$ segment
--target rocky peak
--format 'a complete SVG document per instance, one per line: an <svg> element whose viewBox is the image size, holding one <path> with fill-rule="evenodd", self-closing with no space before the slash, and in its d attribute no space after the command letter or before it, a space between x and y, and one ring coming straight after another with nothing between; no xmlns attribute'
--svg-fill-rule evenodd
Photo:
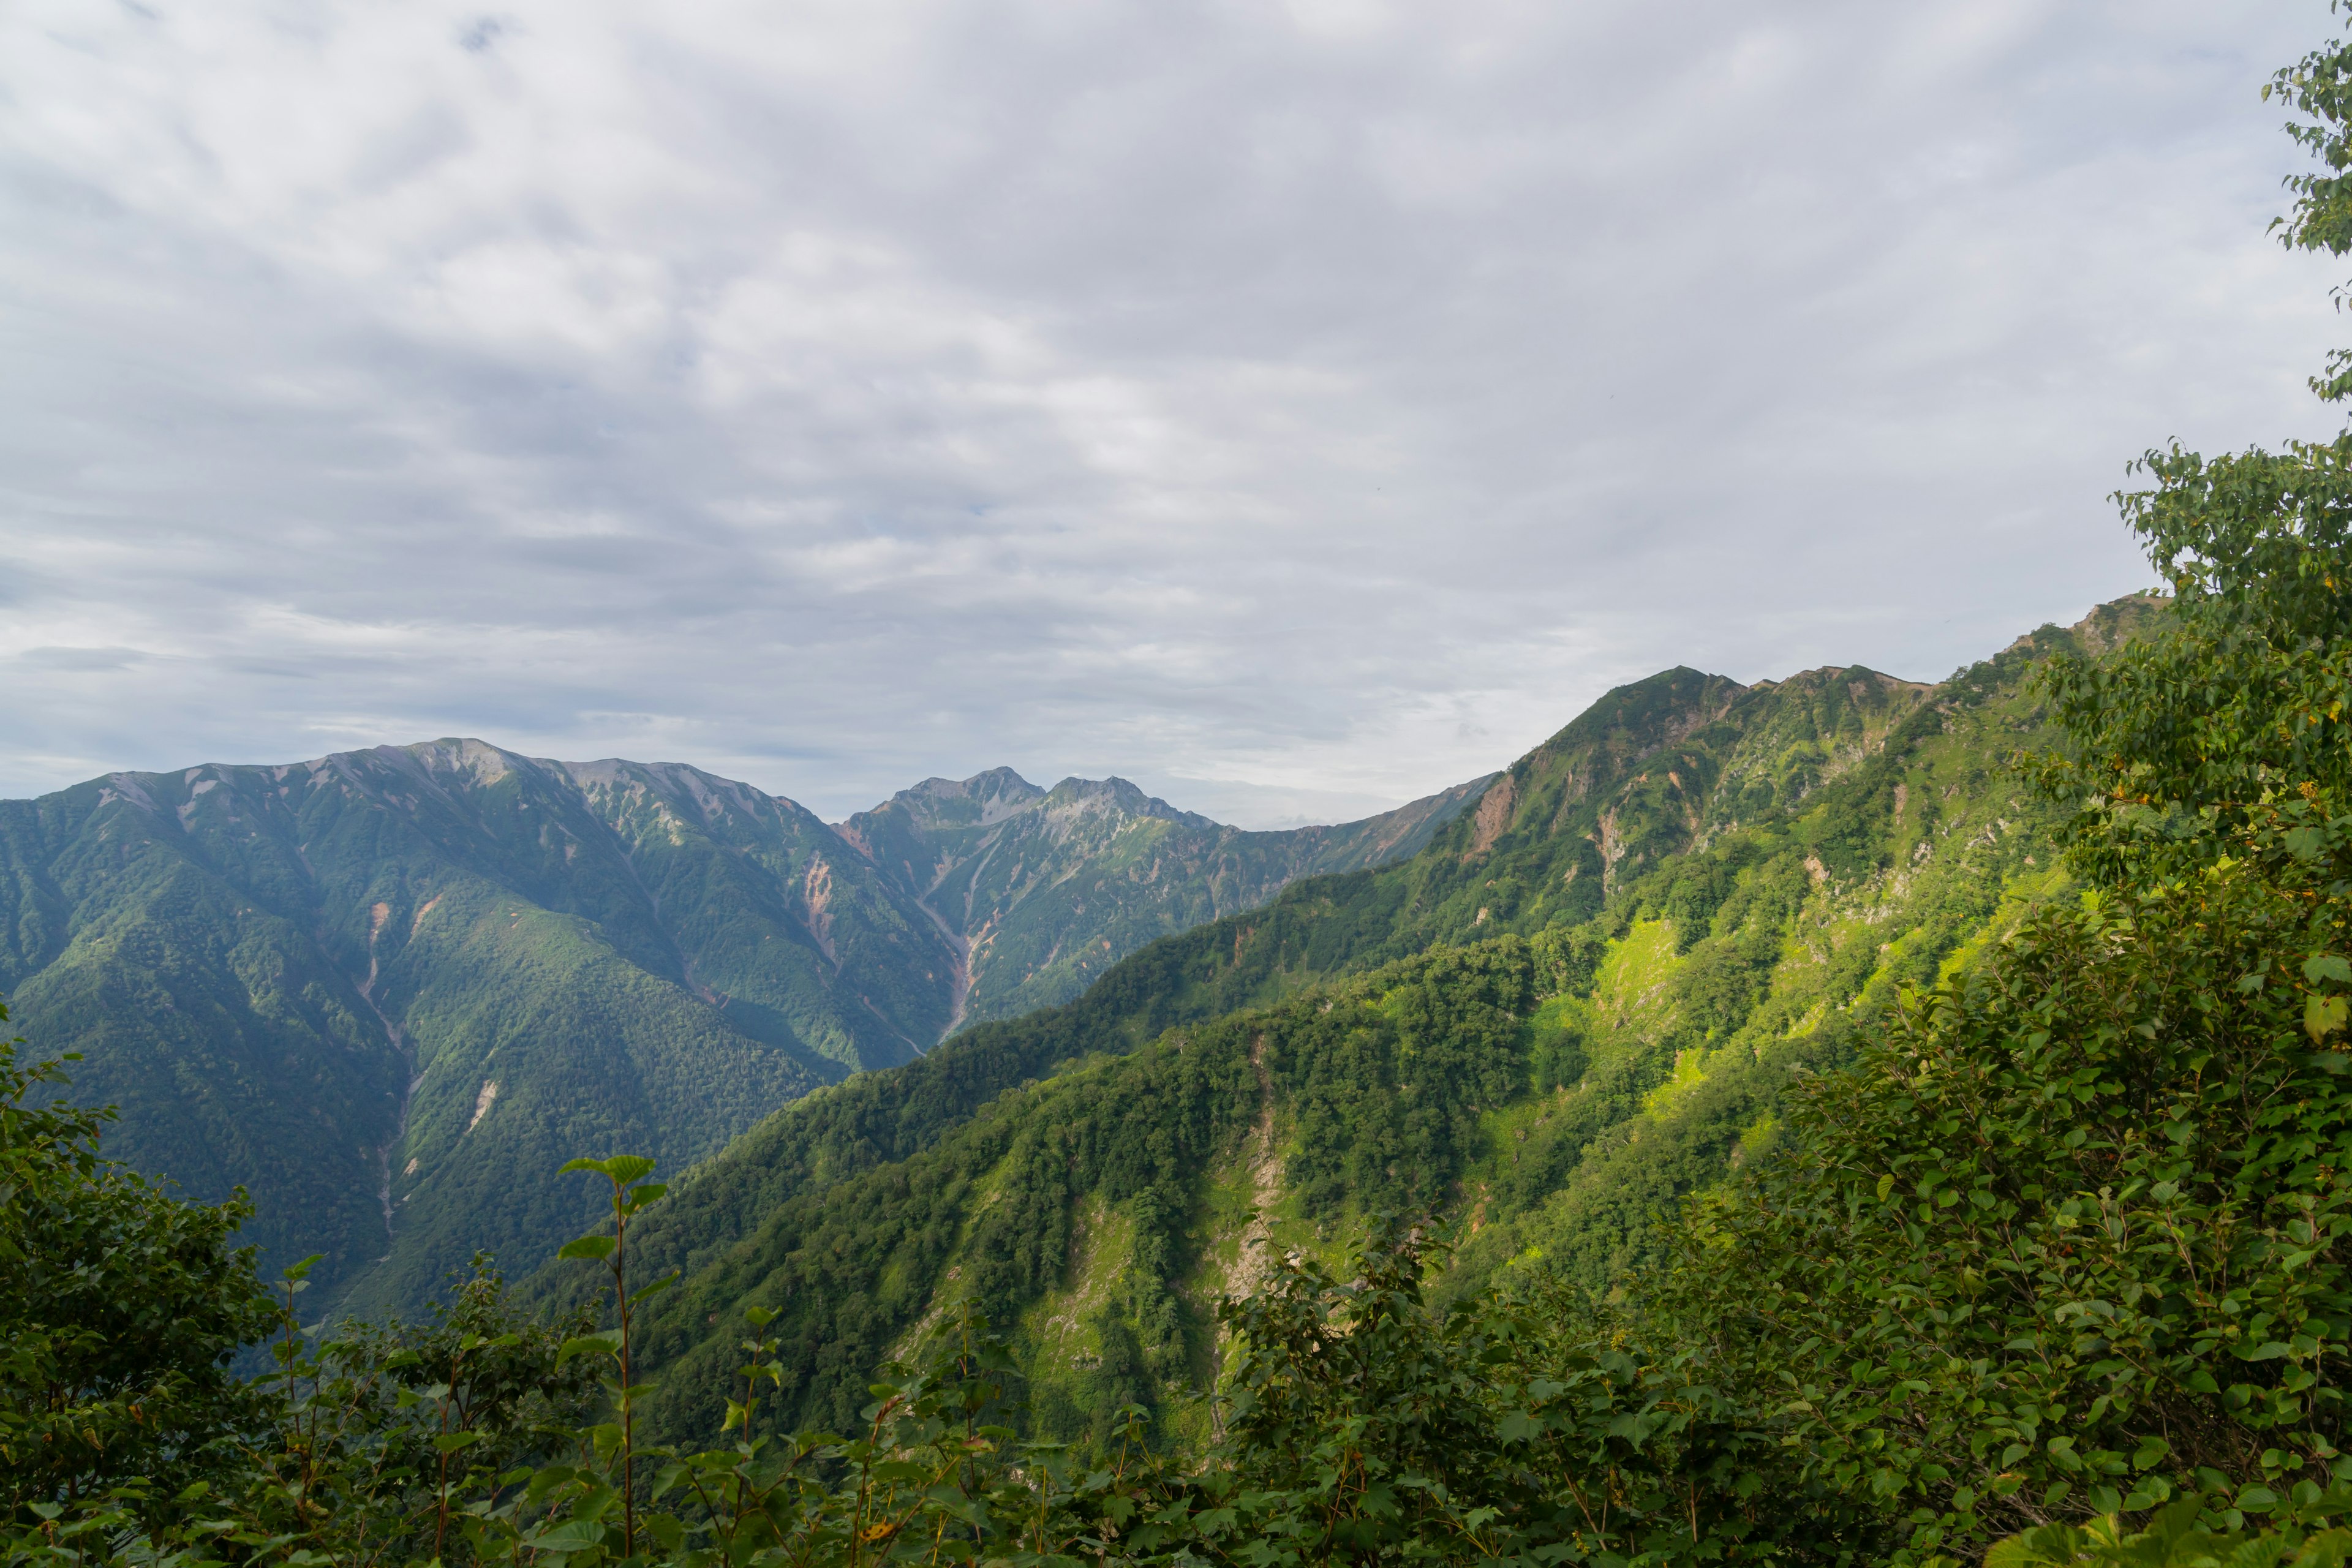
<svg viewBox="0 0 2352 1568"><path fill-rule="evenodd" d="M930 777L896 795L863 816L897 807L917 826L927 828L984 826L1014 816L1045 798L1047 792L1028 782L1012 768L999 766L961 780Z"/></svg>
<svg viewBox="0 0 2352 1568"><path fill-rule="evenodd" d="M1150 795L1130 782L1115 775L1102 780L1090 780L1074 777L1063 779L1043 800L1045 810L1058 816L1098 815L1157 819L1213 831L1221 826L1209 818L1176 808L1160 798Z"/></svg>

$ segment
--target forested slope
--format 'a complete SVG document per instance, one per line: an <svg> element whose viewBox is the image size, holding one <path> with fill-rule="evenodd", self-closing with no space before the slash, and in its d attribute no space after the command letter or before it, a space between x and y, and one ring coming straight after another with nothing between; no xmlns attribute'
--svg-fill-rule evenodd
<svg viewBox="0 0 2352 1568"><path fill-rule="evenodd" d="M1772 1097L1790 1071L1836 1058L1853 1014L1948 968L2053 879L2045 821L2005 759L2045 739L2025 680L2048 653L2111 647L2150 606L2126 600L2070 631L2051 627L1935 688L1855 670L1821 671L1752 689L1679 669L1613 693L1510 771L1419 855L1392 868L1297 883L1268 906L1143 948L1070 1006L974 1029L919 1063L824 1090L742 1138L647 1216L632 1245L640 1267L687 1271L647 1341L683 1389L711 1388L740 1306L758 1301L784 1314L789 1421L837 1422L854 1413L873 1367L929 1316L969 1292L1019 1335L1042 1419L1075 1433L1129 1398L1190 1423L1214 1362L1211 1302L1279 1247L1334 1248L1373 1207L1458 1204L1472 1225L1450 1289L1537 1254L1597 1288L1635 1258L1659 1214L1770 1137ZM689 1427L710 1415L677 1394L661 1416Z"/></svg>
<svg viewBox="0 0 2352 1568"><path fill-rule="evenodd" d="M34 801L0 802L0 981L23 1027L54 1051L78 1050L73 1097L122 1107L110 1146L131 1165L211 1200L243 1184L257 1200L253 1233L273 1258L325 1252L318 1283L333 1292L373 1268L359 1301L411 1305L479 1245L526 1257L578 1225L583 1213L551 1169L582 1144L618 1140L688 1163L793 1097L856 1068L908 1060L946 1025L950 953L934 928L814 817L793 804L681 767L548 763L467 741L346 753L285 767L198 767L177 774L118 774Z"/></svg>
<svg viewBox="0 0 2352 1568"><path fill-rule="evenodd" d="M478 1247L529 1258L578 1226L584 1213L550 1173L579 1147L620 1143L688 1164L807 1090L860 1070L913 1061L967 1013L966 940L914 886L792 801L680 765L535 760L471 740L335 754L300 764L113 775L32 801L0 802L0 986L26 1026L52 1048L80 1052L72 1095L122 1108L110 1145L126 1163L207 1201L246 1185L257 1201L252 1233L272 1260L325 1253L315 1283L353 1308L413 1310ZM1259 900L1306 868L1407 853L1462 799L1461 790L1354 826L1251 835L1176 811L1116 781L1037 792L1007 773L1037 808L940 849L982 892L981 997L1070 991L1150 935ZM1067 952L998 987L997 931Z"/></svg>

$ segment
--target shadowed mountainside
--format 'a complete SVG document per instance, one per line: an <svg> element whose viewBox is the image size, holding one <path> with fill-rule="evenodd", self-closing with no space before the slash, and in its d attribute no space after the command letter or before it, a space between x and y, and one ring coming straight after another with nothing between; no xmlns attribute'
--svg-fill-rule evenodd
<svg viewBox="0 0 2352 1568"><path fill-rule="evenodd" d="M330 1291L370 1269L363 1301L411 1302L477 1245L528 1254L580 1222L580 1207L551 1177L563 1153L619 1140L692 1162L786 1100L856 1069L908 1061L947 1021L953 959L931 924L798 805L684 767L548 762L453 740L268 767L204 766L172 774L117 774L33 801L0 802L0 977L24 1031L48 1050L79 1050L73 1093L122 1108L110 1151L207 1199L244 1184L259 1205L251 1232L274 1258L324 1251L319 1280Z"/></svg>

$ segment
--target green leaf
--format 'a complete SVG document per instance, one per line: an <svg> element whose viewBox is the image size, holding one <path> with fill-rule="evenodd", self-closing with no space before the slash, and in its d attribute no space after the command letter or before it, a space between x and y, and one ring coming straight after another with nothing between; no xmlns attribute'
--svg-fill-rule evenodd
<svg viewBox="0 0 2352 1568"><path fill-rule="evenodd" d="M2344 1027L2347 1018L2347 999L2342 996L2324 996L2314 994L2305 999L2305 1027L2315 1044L2330 1034Z"/></svg>
<svg viewBox="0 0 2352 1568"><path fill-rule="evenodd" d="M615 1239L609 1237L583 1237L567 1243L558 1250L557 1258L568 1259L601 1259L610 1257L615 1249Z"/></svg>
<svg viewBox="0 0 2352 1568"><path fill-rule="evenodd" d="M617 1328L567 1340L559 1350L558 1364L562 1365L579 1354L602 1353L618 1356L622 1335Z"/></svg>
<svg viewBox="0 0 2352 1568"><path fill-rule="evenodd" d="M2302 966L2305 980L2315 984L2324 980L2331 979L2343 984L2352 984L2352 963L2344 957L2334 953L2322 953L2308 958Z"/></svg>
<svg viewBox="0 0 2352 1568"><path fill-rule="evenodd" d="M553 1552L572 1552L596 1547L604 1542L608 1527L593 1521L572 1520L524 1537L525 1543L539 1551Z"/></svg>

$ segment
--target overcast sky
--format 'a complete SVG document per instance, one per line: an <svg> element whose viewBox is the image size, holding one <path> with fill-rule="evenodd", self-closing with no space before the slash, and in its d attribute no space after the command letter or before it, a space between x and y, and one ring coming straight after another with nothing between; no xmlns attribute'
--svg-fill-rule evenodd
<svg viewBox="0 0 2352 1568"><path fill-rule="evenodd" d="M1036 781L1118 772L1181 805L1255 826L1359 816L1507 763L1614 684L1678 663L1751 679L1851 661L1927 679L2149 580L2107 497L2152 444L2234 447L2335 428L2303 383L2347 332L2327 302L2332 269L2265 237L2298 158L2260 84L2329 33L2326 0L1376 3L612 4L14 0L0 8L0 795L27 795L112 769L292 758L465 733L541 755L688 760L843 816L919 778L1009 763Z"/></svg>

